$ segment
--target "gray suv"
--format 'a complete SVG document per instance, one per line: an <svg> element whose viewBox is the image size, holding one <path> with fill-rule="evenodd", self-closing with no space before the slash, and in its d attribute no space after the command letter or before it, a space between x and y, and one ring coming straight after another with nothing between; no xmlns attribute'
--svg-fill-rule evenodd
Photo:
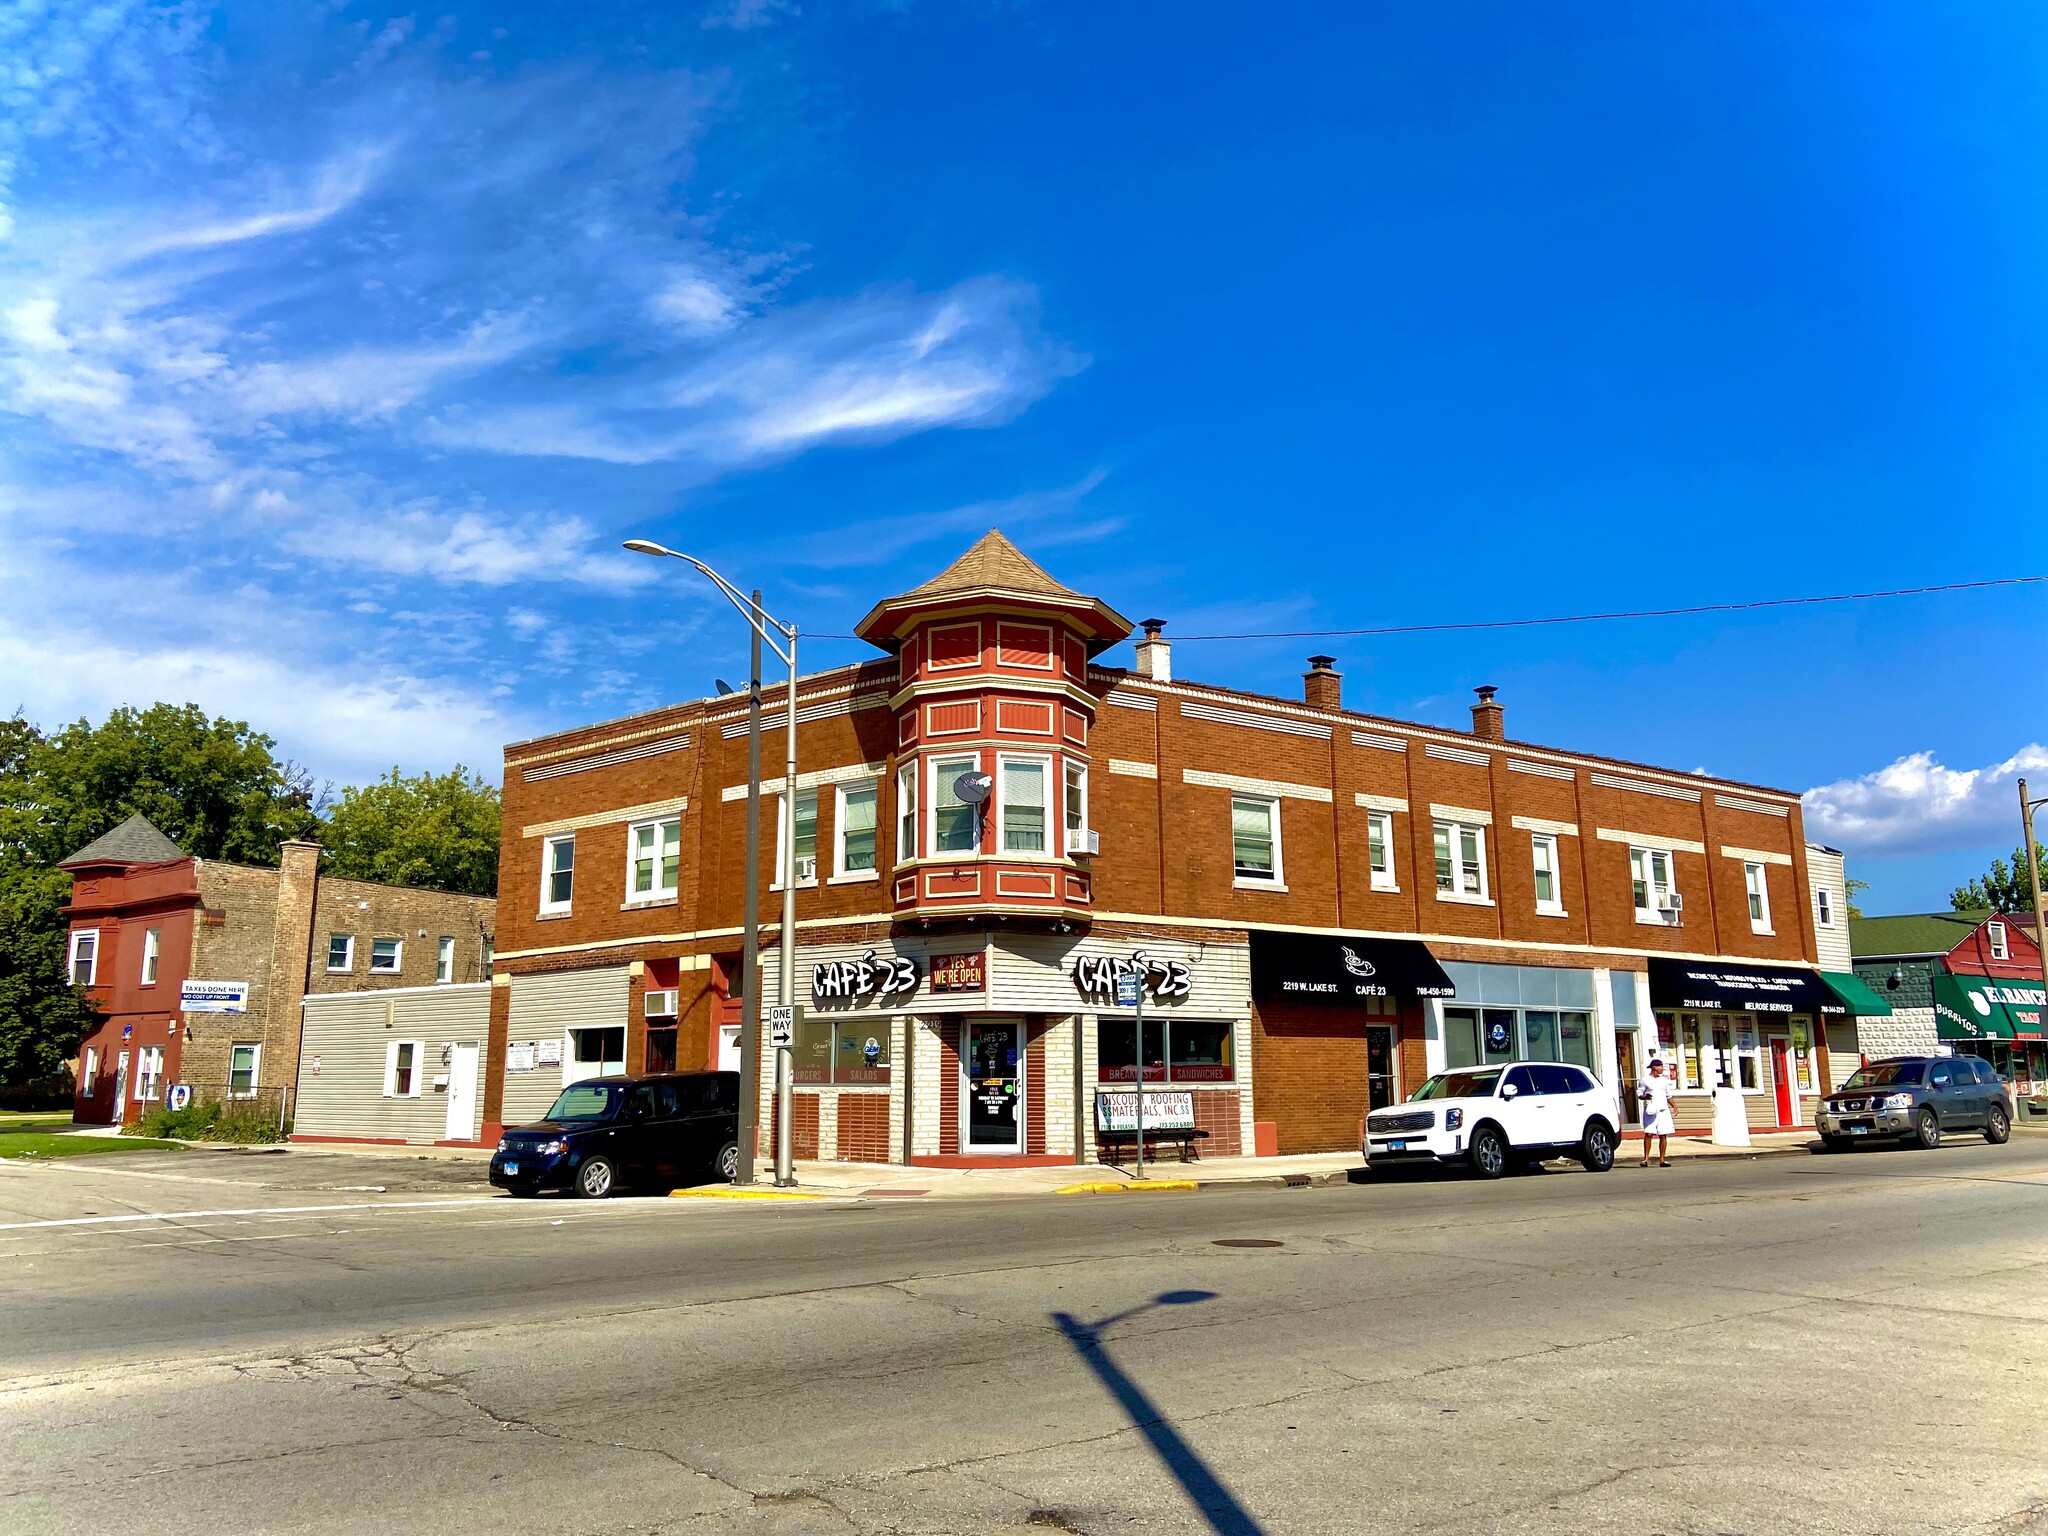
<svg viewBox="0 0 2048 1536"><path fill-rule="evenodd" d="M1971 1056L1894 1058L1862 1066L1841 1089L1825 1097L1816 1112L1816 1126L1827 1149L1840 1150L1862 1139L1905 1138L1928 1150L1938 1146L1948 1130L1976 1130L1994 1145L2008 1141L2011 1129L2011 1109L2003 1082L1989 1063Z"/></svg>

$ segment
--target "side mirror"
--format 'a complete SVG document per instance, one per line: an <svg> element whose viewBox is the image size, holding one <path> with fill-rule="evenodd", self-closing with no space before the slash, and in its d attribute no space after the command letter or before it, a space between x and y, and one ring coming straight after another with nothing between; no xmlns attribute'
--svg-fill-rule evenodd
<svg viewBox="0 0 2048 1536"><path fill-rule="evenodd" d="M1520 1091L1517 1085L1511 1083L1503 1086L1501 1092L1501 1096L1505 1098L1511 1098L1517 1096Z"/></svg>

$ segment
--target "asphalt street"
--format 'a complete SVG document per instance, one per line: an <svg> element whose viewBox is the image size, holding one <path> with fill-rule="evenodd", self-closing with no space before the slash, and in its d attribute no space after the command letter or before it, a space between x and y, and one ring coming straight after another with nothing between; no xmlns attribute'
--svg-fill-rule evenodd
<svg viewBox="0 0 2048 1536"><path fill-rule="evenodd" d="M1596 1175L1560 1168L1489 1185L1443 1176L1314 1189L1243 1188L1182 1194L749 1204L679 1200L513 1202L489 1197L472 1168L384 1158L130 1157L0 1169L0 1532L636 1533L1443 1532L1699 1533L2048 1531L2048 1138L2019 1134L2009 1146L1712 1161Z"/></svg>

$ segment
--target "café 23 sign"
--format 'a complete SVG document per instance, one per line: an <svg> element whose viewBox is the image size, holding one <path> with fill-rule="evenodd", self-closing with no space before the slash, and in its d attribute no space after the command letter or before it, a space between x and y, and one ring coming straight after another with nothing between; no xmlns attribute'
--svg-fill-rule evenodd
<svg viewBox="0 0 2048 1536"><path fill-rule="evenodd" d="M1186 998L1191 991L1192 969L1186 962L1135 950L1127 957L1108 955L1085 955L1075 958L1072 975L1078 991L1086 998L1114 1002L1118 978L1137 973L1154 999L1167 1000Z"/></svg>
<svg viewBox="0 0 2048 1536"><path fill-rule="evenodd" d="M919 985L920 973L915 961L903 956L879 956L870 949L859 959L819 963L813 966L812 992L815 999L854 999L912 993Z"/></svg>

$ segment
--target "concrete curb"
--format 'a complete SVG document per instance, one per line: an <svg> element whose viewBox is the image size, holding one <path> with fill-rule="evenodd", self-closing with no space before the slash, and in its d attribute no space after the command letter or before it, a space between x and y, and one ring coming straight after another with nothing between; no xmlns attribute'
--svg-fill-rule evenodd
<svg viewBox="0 0 2048 1536"><path fill-rule="evenodd" d="M668 1199L701 1199L747 1201L770 1201L785 1200L798 1201L821 1200L829 1197L824 1193L786 1190L762 1190L747 1188L684 1188L669 1191Z"/></svg>
<svg viewBox="0 0 2048 1536"><path fill-rule="evenodd" d="M1059 1195L1102 1194L1118 1194L1134 1192L1156 1192L1193 1191L1206 1186L1195 1180L1130 1180L1126 1181L1101 1181L1081 1183L1060 1187L1052 1192Z"/></svg>

